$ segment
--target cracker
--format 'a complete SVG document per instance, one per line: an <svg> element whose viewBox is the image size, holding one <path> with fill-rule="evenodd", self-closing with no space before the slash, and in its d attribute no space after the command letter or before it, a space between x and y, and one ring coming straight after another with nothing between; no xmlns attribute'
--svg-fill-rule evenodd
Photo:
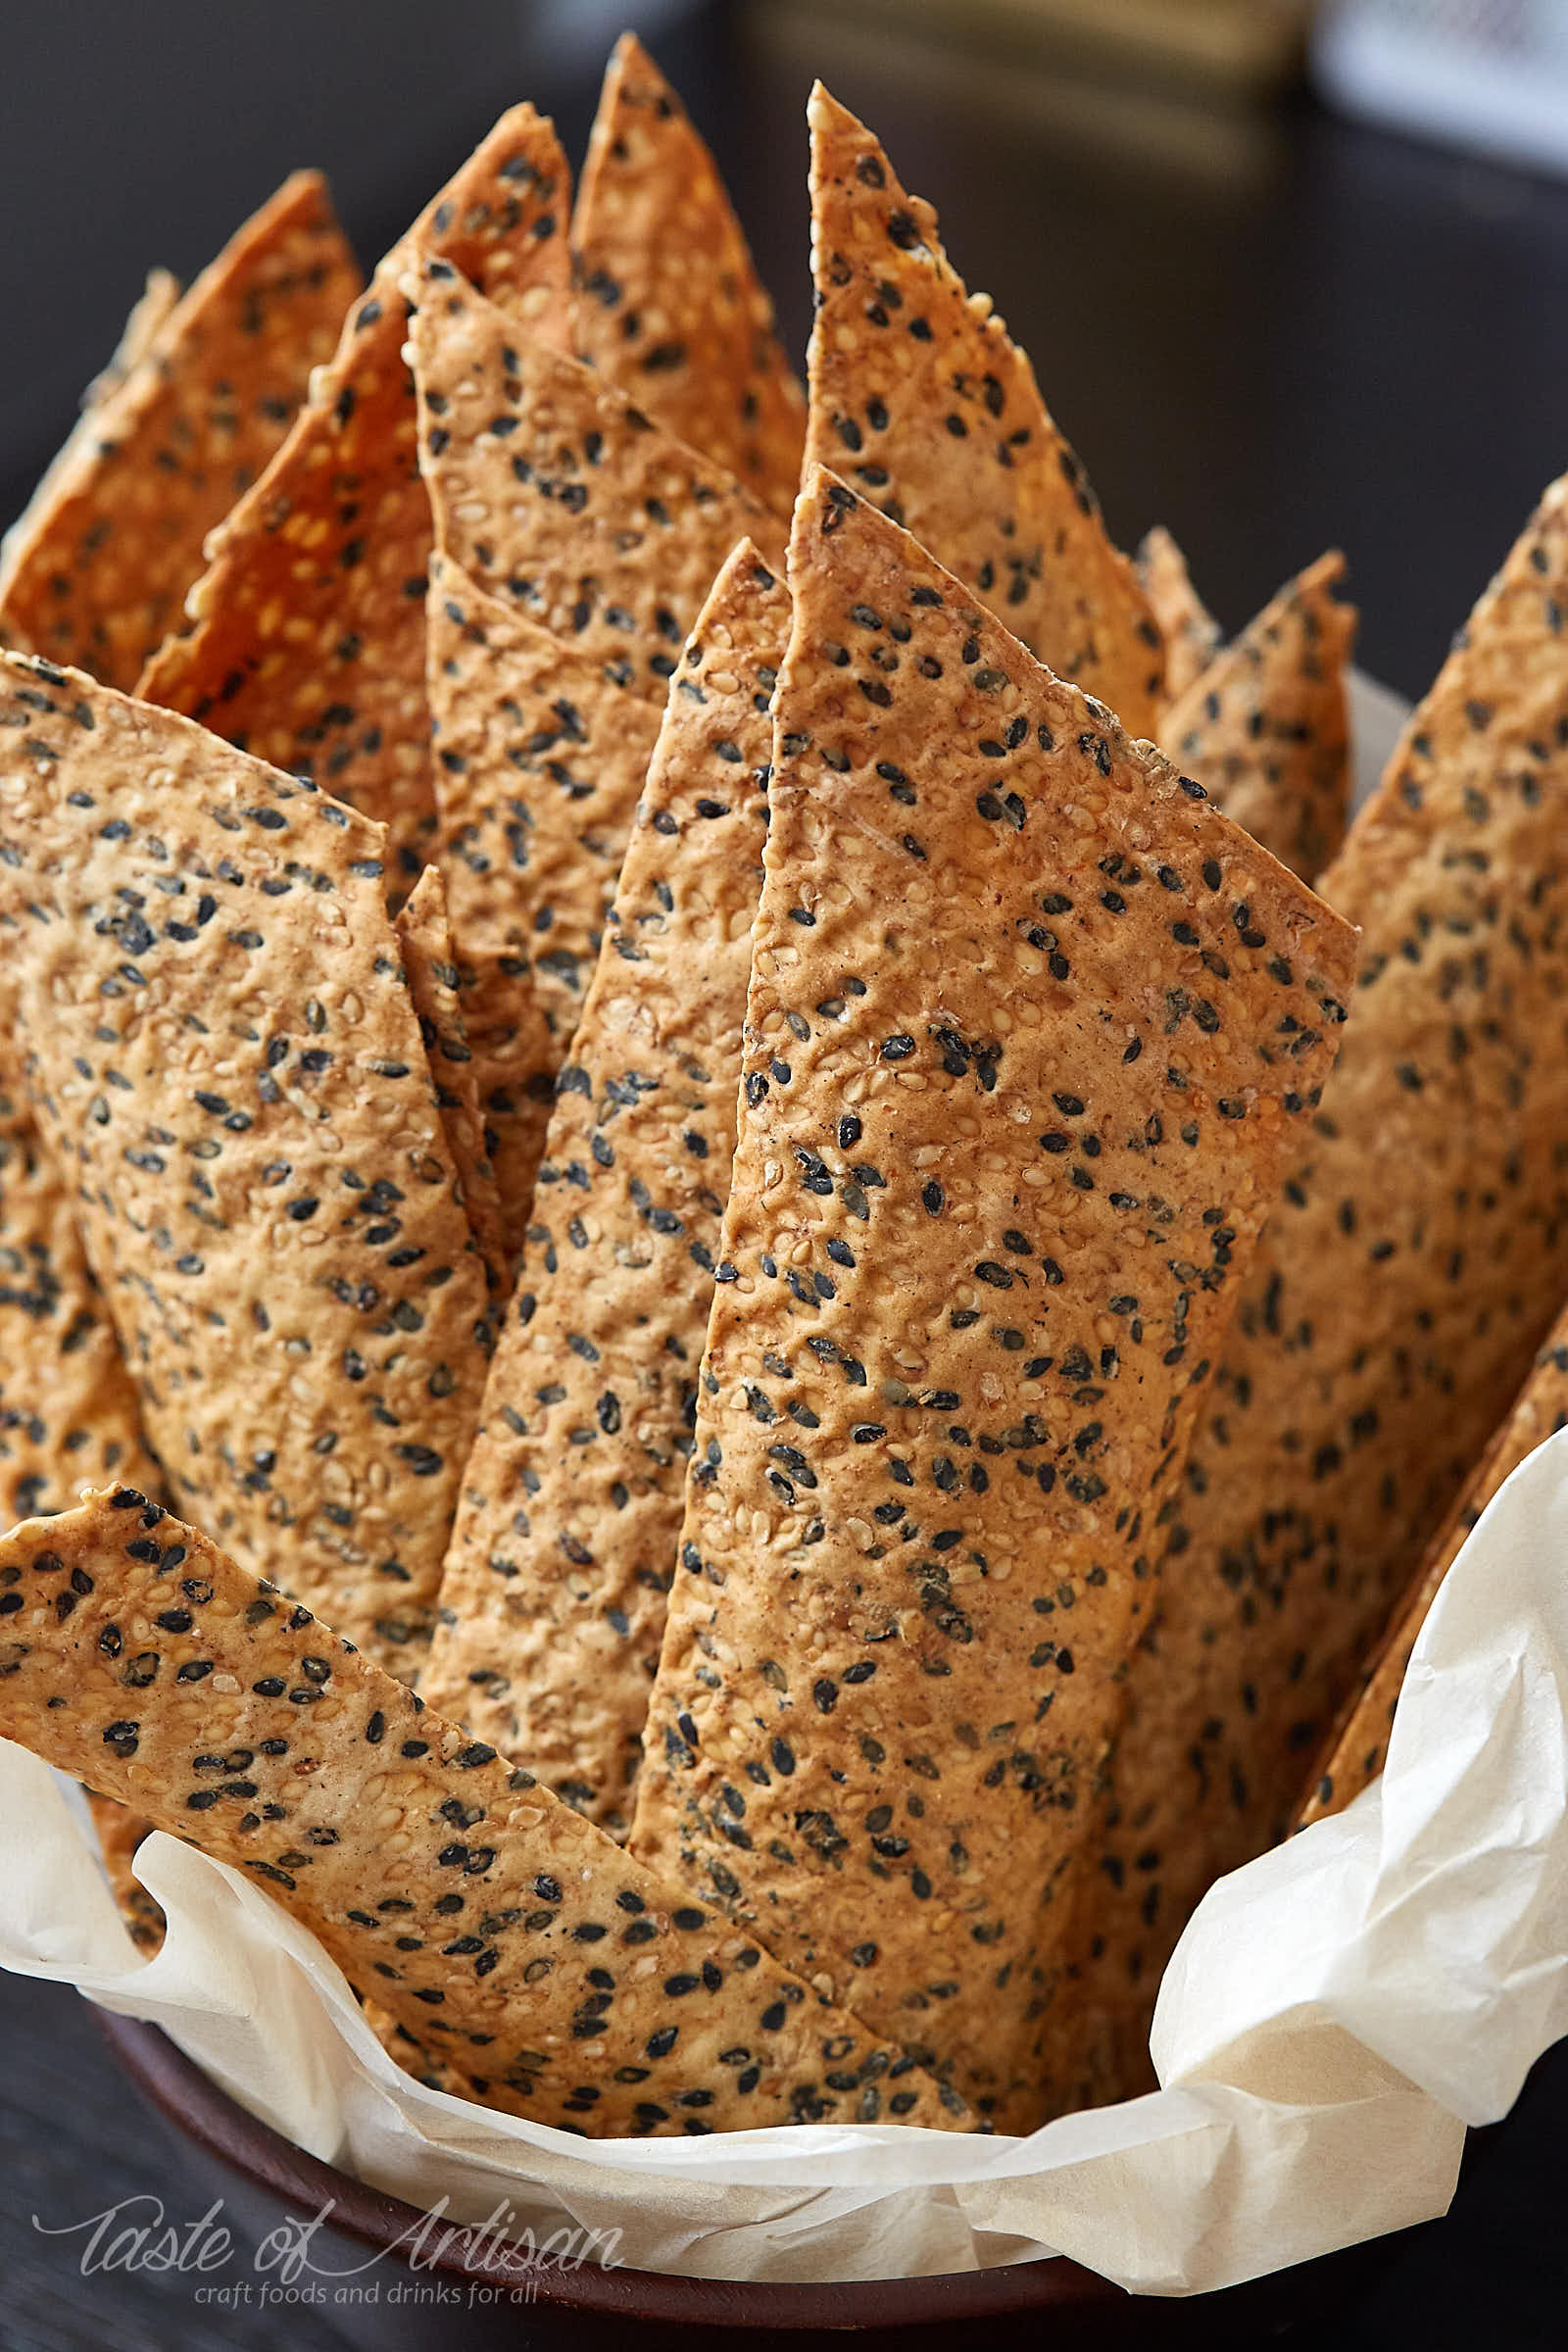
<svg viewBox="0 0 1568 2352"><path fill-rule="evenodd" d="M123 1360L112 1319L86 1260L67 1182L43 1145L10 1040L0 1052L0 1512L5 1524L66 1508L83 1485L125 1476L156 1492L160 1476L142 1439L135 1388Z"/></svg>
<svg viewBox="0 0 1568 2352"><path fill-rule="evenodd" d="M575 349L683 442L710 455L773 510L788 517L798 489L805 430L805 400L774 331L774 313L711 156L674 92L635 36L628 31L611 54L570 226L575 280L579 293Z"/></svg>
<svg viewBox="0 0 1568 2352"><path fill-rule="evenodd" d="M1164 640L1166 662L1163 700L1167 708L1184 694L1219 651L1223 631L1195 589L1183 550L1165 525L1154 525L1146 534L1138 548L1135 561L1138 576Z"/></svg>
<svg viewBox="0 0 1568 2352"><path fill-rule="evenodd" d="M510 110L376 272L272 465L213 538L209 566L190 597L191 632L170 642L141 678L142 696L191 715L281 769L311 776L392 832L394 900L406 895L430 850L434 819L423 675L425 585L431 539L428 502L416 473L415 410L403 350L408 320L398 282L415 239L447 253L484 283L530 333L566 341L569 267L564 224L569 178L551 124L525 106Z"/></svg>
<svg viewBox="0 0 1568 2352"><path fill-rule="evenodd" d="M127 691L179 614L185 594L202 569L204 538L270 463L304 396L311 368L326 360L361 280L318 173L302 172L289 178L150 332L164 290L153 288L153 310L136 313L111 370L125 369L123 380L98 396L19 530L9 538L0 576L0 640L86 670Z"/></svg>
<svg viewBox="0 0 1568 2352"><path fill-rule="evenodd" d="M1120 1742L1086 1944L1098 1938L1101 1956L1062 2028L1077 2049L1107 2045L1099 2078L1113 2090L1146 2082L1148 2020L1164 1961L1202 1891L1285 1832L1305 1773L1381 1629L1524 1376L1568 1280L1568 881L1561 843L1568 816L1568 478L1550 488L1397 746L1384 779L1323 882L1324 897L1363 928L1359 979L1344 1051L1311 1139L1276 1211L1227 1340L1169 1539L1158 1636L1134 1663L1131 1718Z"/></svg>
<svg viewBox="0 0 1568 2352"><path fill-rule="evenodd" d="M428 603L427 688L434 728L437 854L445 875L455 936L465 949L508 950L530 958L539 1007L550 1027L557 1061L564 1059L598 955L605 921L661 719L661 707L606 677L604 662L552 635L525 613L477 587L457 565L435 556Z"/></svg>
<svg viewBox="0 0 1568 2352"><path fill-rule="evenodd" d="M495 1174L506 1261L506 1281L509 1288L521 1251L553 1100L558 1055L548 1026L537 1001L527 957L509 950L458 952L459 1004L472 1059L486 1152Z"/></svg>
<svg viewBox="0 0 1568 2352"><path fill-rule="evenodd" d="M1083 466L1046 411L1030 364L983 296L970 296L941 248L934 209L904 191L876 138L817 84L810 99L812 255L817 306L808 358L808 464L835 467L875 506L913 532L1052 668L1110 706L1132 735L1151 735L1164 688L1161 637L1132 566L1110 544Z"/></svg>
<svg viewBox="0 0 1568 2352"><path fill-rule="evenodd" d="M396 1656L427 1627L464 1458L480 1402L489 1334L483 1265L469 1233L384 898L384 830L177 717L44 664L0 657L0 975L42 1134L73 1184L83 1240L137 1385L143 1422L175 1499L209 1518L231 1547L334 1613L352 1637Z"/></svg>
<svg viewBox="0 0 1568 2352"><path fill-rule="evenodd" d="M1554 1326L1506 1420L1496 1433L1430 1548L1406 1597L1401 1602L1365 1680L1345 1710L1308 1784L1308 1793L1296 1819L1298 1829L1342 1810L1383 1771L1389 1734L1414 1644L1441 1586L1483 1513L1511 1473L1544 1441L1568 1424L1568 1315Z"/></svg>
<svg viewBox="0 0 1568 2352"><path fill-rule="evenodd" d="M149 1823L113 1798L87 1790L87 1804L97 1836L111 1891L134 1944L150 1956L162 1945L167 1925L161 1904L138 1881L132 1868L135 1852L148 1833Z"/></svg>
<svg viewBox="0 0 1568 2352"><path fill-rule="evenodd" d="M122 1487L54 1521L26 1523L0 1541L0 1730L251 1878L318 1936L347 1976L426 2049L468 2070L486 2101L586 2133L701 2132L791 2121L890 2119L951 2127L966 2121L905 2060L789 1976L753 1943L630 1858L492 1750L433 1716L410 1690L196 1533Z"/></svg>
<svg viewBox="0 0 1568 2352"><path fill-rule="evenodd" d="M454 959L441 873L433 864L424 869L396 920L395 928L412 1001L423 1041L450 1156L461 1181L462 1198L494 1292L506 1285L506 1251L496 1174L489 1156L473 1060L460 1001L460 976Z"/></svg>
<svg viewBox="0 0 1568 2352"><path fill-rule="evenodd" d="M1205 786L1211 800L1304 880L1314 881L1339 851L1348 819L1351 778L1348 740L1348 678L1357 613L1334 594L1346 571L1343 557L1331 552L1294 578L1167 710L1157 736L1171 760Z"/></svg>
<svg viewBox="0 0 1568 2352"><path fill-rule="evenodd" d="M612 681L661 708L682 645L724 558L747 533L781 569L783 532L777 518L716 464L661 430L591 368L537 342L520 345L506 317L438 259L409 282L416 302L411 342L420 409L419 459L430 491L438 548L482 589L517 609L606 669Z"/></svg>
<svg viewBox="0 0 1568 2352"><path fill-rule="evenodd" d="M760 881L771 739L769 703L790 623L787 591L744 541L716 581L678 668L605 943L552 1114L517 1295L497 1348L441 1589L439 1623L421 1687L429 1699L503 1750L523 1755L556 1791L610 1831L624 1833L680 1526L693 1413L733 1149L751 933Z"/></svg>
<svg viewBox="0 0 1568 2352"><path fill-rule="evenodd" d="M1153 1512L1179 1467L1211 1357L1277 1177L1331 1061L1351 962L1349 931L1100 706L1041 668L911 539L822 472L799 503L790 558L795 623L777 696L769 837L746 1014L739 1136L699 1397L693 1475L645 1749L631 1847L761 1923L779 1956L912 2045L1007 2129L1033 2122L1035 2013L1052 1941L1051 1882L1073 1847L1150 1572Z"/></svg>

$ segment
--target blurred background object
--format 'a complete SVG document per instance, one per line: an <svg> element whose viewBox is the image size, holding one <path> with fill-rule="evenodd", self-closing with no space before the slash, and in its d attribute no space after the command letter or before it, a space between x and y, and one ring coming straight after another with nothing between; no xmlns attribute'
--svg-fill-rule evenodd
<svg viewBox="0 0 1568 2352"><path fill-rule="evenodd" d="M1568 9L1563 0L1334 0L1324 12L1312 53L1316 76L1325 96L1353 115L1485 153L1568 173Z"/></svg>

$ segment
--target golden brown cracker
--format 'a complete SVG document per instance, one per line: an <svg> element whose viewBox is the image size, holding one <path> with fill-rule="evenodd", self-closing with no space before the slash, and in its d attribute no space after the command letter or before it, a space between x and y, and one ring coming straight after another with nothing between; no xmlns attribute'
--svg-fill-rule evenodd
<svg viewBox="0 0 1568 2352"><path fill-rule="evenodd" d="M808 359L808 464L834 467L871 503L912 532L1050 666L1109 706L1132 735L1152 734L1164 688L1163 643L1132 565L1109 542L1084 469L1044 407L1031 366L983 296L970 296L942 250L934 209L904 191L873 134L816 85L808 110L811 127L812 264L817 305Z"/></svg>
<svg viewBox="0 0 1568 2352"><path fill-rule="evenodd" d="M459 1004L471 1056L486 1152L495 1174L509 1289L522 1246L553 1101L557 1051L535 994L528 958L510 950L459 951L455 951L459 984Z"/></svg>
<svg viewBox="0 0 1568 2352"><path fill-rule="evenodd" d="M771 740L770 698L790 622L787 590L745 541L719 574L677 670L604 944L552 1114L518 1286L494 1360L443 1579L438 1626L421 1685L430 1702L529 1764L558 1793L612 1833L624 1834L681 1520L693 1412L733 1148L751 932L760 882Z"/></svg>
<svg viewBox="0 0 1568 2352"><path fill-rule="evenodd" d="M150 334L150 313L133 314L126 341L111 369L125 368L124 379L97 398L0 564L0 640L88 671L128 691L180 613L184 596L203 568L203 541L269 465L306 392L310 370L329 358L343 318L362 282L318 173L296 172L243 227Z"/></svg>
<svg viewBox="0 0 1568 2352"><path fill-rule="evenodd" d="M924 2054L1004 2128L1028 2128L1042 2107L1032 2060L1054 1877L1074 1848L1150 1573L1154 1512L1177 1472L1235 1287L1332 1057L1354 946L1347 927L1098 705L1040 667L922 548L822 472L798 505L790 561L795 624L777 694L768 842L746 1014L739 1135L699 1399L687 1510L639 1785L632 1847L762 1924L772 1949Z"/></svg>
<svg viewBox="0 0 1568 2352"><path fill-rule="evenodd" d="M1101 1954L1062 2021L1072 2046L1109 2050L1096 2069L1112 2089L1146 2082L1148 2017L1166 1957L1205 1886L1284 1833L1313 1753L1520 1381L1568 1284L1568 480L1553 485L1480 604L1322 885L1325 897L1362 929L1359 975L1342 1057L1231 1325L1168 1535L1159 1626L1135 1662L1086 1933Z"/></svg>
<svg viewBox="0 0 1568 2352"><path fill-rule="evenodd" d="M604 668L611 681L662 708L682 645L719 566L740 537L750 534L781 569L783 530L777 518L719 466L662 431L591 368L537 342L521 343L503 315L441 260L426 261L417 279L412 344L420 410L419 459L429 487L438 547L483 590L514 606Z"/></svg>
<svg viewBox="0 0 1568 2352"><path fill-rule="evenodd" d="M476 586L458 566L438 555L432 560L427 647L427 689L434 729L437 853L445 877L454 932L464 950L508 951L530 958L536 997L552 1033L556 1061L564 1060L599 952L605 921L661 719L661 707L608 678L604 662L550 634L528 615Z"/></svg>
<svg viewBox="0 0 1568 2352"><path fill-rule="evenodd" d="M214 537L208 568L192 593L190 633L171 641L141 678L142 695L192 716L285 771L308 775L391 830L394 901L404 897L430 852L434 821L424 683L424 598L431 540L428 501L416 470L415 407L403 351L408 320L398 282L416 244L445 252L488 287L529 335L568 339L569 267L564 229L569 178L551 124L525 106L509 112L377 270L273 463Z"/></svg>
<svg viewBox="0 0 1568 2352"><path fill-rule="evenodd" d="M1164 641L1166 664L1163 701L1166 709L1182 696L1218 653L1223 639L1220 625L1207 610L1193 583L1185 555L1166 526L1154 525L1147 532L1138 549L1135 561L1138 576Z"/></svg>
<svg viewBox="0 0 1568 2352"><path fill-rule="evenodd" d="M799 485L805 430L805 399L774 332L774 315L711 155L675 94L634 34L627 32L611 54L570 226L578 297L576 351L674 435L708 454L777 513L788 516Z"/></svg>
<svg viewBox="0 0 1568 2352"><path fill-rule="evenodd" d="M1202 783L1212 801L1306 881L1314 881L1341 848L1348 818L1351 782L1348 692L1356 612L1334 593L1345 574L1344 557L1330 552L1292 580L1167 710L1159 725L1159 742L1173 762Z"/></svg>
<svg viewBox="0 0 1568 2352"><path fill-rule="evenodd" d="M438 866L425 867L397 917L395 927L412 1001L423 1041L449 1152L461 1182L463 1200L494 1292L506 1287L506 1252L496 1173L489 1157L472 1056L460 1001L460 977L453 954L444 889Z"/></svg>
<svg viewBox="0 0 1568 2352"><path fill-rule="evenodd" d="M122 1487L56 1520L27 1522L0 1541L0 1730L252 1879L317 1936L332 1959L426 2050L465 2069L486 2102L591 2134L701 2132L794 2121L905 2120L949 2128L969 2121L906 2060L787 1974L753 1942L630 1858L492 1749L440 1721L408 1690L197 1533Z"/></svg>
<svg viewBox="0 0 1568 2352"><path fill-rule="evenodd" d="M1510 1412L1477 1465L1394 1617L1368 1675L1344 1711L1311 1778L1295 1826L1298 1828L1342 1810L1382 1772L1396 1703L1415 1642L1439 1590L1481 1516L1511 1473L1545 1440L1568 1424L1568 1315L1554 1326Z"/></svg>
<svg viewBox="0 0 1568 2352"><path fill-rule="evenodd" d="M148 1833L149 1823L113 1798L88 1790L86 1798L112 1894L134 1944L150 1957L162 1944L167 1925L161 1904L137 1880L132 1865L136 1850ZM11 1629L0 1627L0 1640Z"/></svg>
<svg viewBox="0 0 1568 2352"><path fill-rule="evenodd" d="M310 786L267 768L186 720L45 664L0 658L0 976L42 1135L69 1177L88 1261L103 1287L172 1494L208 1515L233 1548L333 1610L351 1637L396 1656L427 1627L463 1461L481 1398L488 1336L485 1276L462 1205L394 934L383 907L385 832Z"/></svg>

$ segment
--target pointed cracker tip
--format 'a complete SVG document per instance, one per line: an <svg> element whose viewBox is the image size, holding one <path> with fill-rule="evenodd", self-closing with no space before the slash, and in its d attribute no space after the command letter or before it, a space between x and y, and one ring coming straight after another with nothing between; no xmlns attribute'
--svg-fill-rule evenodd
<svg viewBox="0 0 1568 2352"><path fill-rule="evenodd" d="M808 103L807 114L813 135L825 138L834 134L875 138L862 122L833 96L821 80L817 79L813 84Z"/></svg>

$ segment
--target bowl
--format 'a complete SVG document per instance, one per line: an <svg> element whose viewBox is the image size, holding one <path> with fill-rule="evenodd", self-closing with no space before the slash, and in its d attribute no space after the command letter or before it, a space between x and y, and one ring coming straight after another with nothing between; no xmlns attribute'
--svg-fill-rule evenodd
<svg viewBox="0 0 1568 2352"><path fill-rule="evenodd" d="M94 2014L122 2069L181 2136L188 2169L225 2201L223 2217L261 2239L293 2217L308 2221L327 2207L331 2217L312 2240L313 2264L295 2297L350 2342L384 2352L711 2352L858 2345L913 2348L967 2345L983 2332L989 2352L1026 2344L1061 2352L1273 2342L1326 2343L1337 2312L1370 2284L1410 2233L1374 2240L1223 2292L1184 2299L1133 2296L1065 2257L917 2278L800 2283L694 2278L620 2268L539 2263L518 2283L479 2248L410 2254L407 2241L424 2220L418 2209L301 2151L231 2099L154 2026L95 2009ZM278 2289L279 2343L286 2341L285 2290Z"/></svg>

